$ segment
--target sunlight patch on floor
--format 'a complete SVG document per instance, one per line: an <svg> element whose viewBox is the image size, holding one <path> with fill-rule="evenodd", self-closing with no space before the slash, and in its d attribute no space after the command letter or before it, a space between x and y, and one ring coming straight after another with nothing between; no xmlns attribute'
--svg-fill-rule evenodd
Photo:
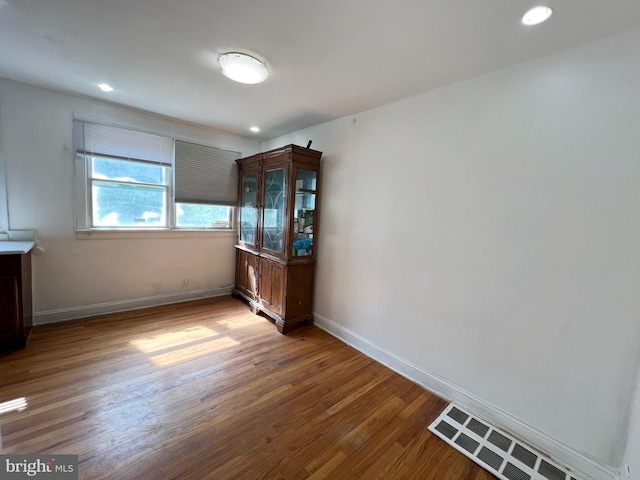
<svg viewBox="0 0 640 480"><path fill-rule="evenodd" d="M144 353L151 353L208 338L214 337L219 334L215 331L205 327L199 326L178 331L165 333L137 340L131 342L134 346Z"/></svg>
<svg viewBox="0 0 640 480"><path fill-rule="evenodd" d="M14 411L22 411L26 409L28 405L26 398L22 397L13 400L2 402L0 404L0 414L6 413Z"/></svg>
<svg viewBox="0 0 640 480"><path fill-rule="evenodd" d="M238 318L236 317L229 320L221 320L217 321L218 324L232 330L249 326L268 321L263 317L255 315L248 315L243 317Z"/></svg>
<svg viewBox="0 0 640 480"><path fill-rule="evenodd" d="M240 343L228 337L222 337L217 339L178 349L165 353L157 355L151 357L151 360L158 366L163 367L190 360L195 358L228 348L239 345Z"/></svg>

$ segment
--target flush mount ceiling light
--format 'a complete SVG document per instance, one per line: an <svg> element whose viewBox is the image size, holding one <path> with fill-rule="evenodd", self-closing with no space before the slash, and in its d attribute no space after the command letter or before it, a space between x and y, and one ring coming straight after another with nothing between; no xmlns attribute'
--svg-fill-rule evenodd
<svg viewBox="0 0 640 480"><path fill-rule="evenodd" d="M251 126L249 130L254 133L259 133L261 131L259 127L255 126Z"/></svg>
<svg viewBox="0 0 640 480"><path fill-rule="evenodd" d="M230 52L219 55L218 61L222 69L223 74L227 77L237 82L247 84L254 84L263 82L268 76L268 71L263 62L249 55L237 52Z"/></svg>
<svg viewBox="0 0 640 480"><path fill-rule="evenodd" d="M110 85L105 83L103 83L96 85L104 92L111 92L114 90Z"/></svg>
<svg viewBox="0 0 640 480"><path fill-rule="evenodd" d="M537 6L532 8L526 12L522 19L522 23L525 25L537 25L544 22L550 18L553 13L552 7L544 6Z"/></svg>

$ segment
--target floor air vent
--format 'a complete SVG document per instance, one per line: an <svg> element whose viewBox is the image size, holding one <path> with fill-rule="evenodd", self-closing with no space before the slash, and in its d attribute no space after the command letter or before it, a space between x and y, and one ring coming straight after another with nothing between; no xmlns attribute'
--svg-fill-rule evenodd
<svg viewBox="0 0 640 480"><path fill-rule="evenodd" d="M454 404L450 404L428 428L433 433L459 451L502 480L582 480L570 473L568 469L555 464L548 458L531 449L506 433L475 417Z"/></svg>

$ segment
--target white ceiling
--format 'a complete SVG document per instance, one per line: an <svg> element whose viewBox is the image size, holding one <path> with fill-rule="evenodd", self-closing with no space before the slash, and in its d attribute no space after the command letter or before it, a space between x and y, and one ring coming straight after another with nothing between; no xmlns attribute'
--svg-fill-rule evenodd
<svg viewBox="0 0 640 480"><path fill-rule="evenodd" d="M537 2L530 0L49 0L0 0L0 76L57 90L95 97L250 137L249 126L258 125L262 130L257 139L268 139L315 124L369 109L392 101L551 52L640 24L640 0L548 0L556 14L545 24L530 28L519 24L523 13ZM216 56L223 51L244 51L265 60L271 72L266 82L258 85L236 84L221 75ZM116 90L108 95L95 87L100 81L111 84Z"/></svg>

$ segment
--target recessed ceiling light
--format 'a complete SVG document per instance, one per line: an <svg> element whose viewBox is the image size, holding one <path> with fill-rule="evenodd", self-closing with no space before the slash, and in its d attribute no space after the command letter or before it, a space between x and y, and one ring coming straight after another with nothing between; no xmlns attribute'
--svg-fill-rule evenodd
<svg viewBox="0 0 640 480"><path fill-rule="evenodd" d="M236 52L229 52L219 56L218 61L222 69L223 74L229 78L237 82L247 84L254 84L263 82L268 76L268 71L264 63L257 59L249 55Z"/></svg>
<svg viewBox="0 0 640 480"><path fill-rule="evenodd" d="M251 128L250 126L250 131L254 133L258 133L260 132L260 128L256 126L252 126Z"/></svg>
<svg viewBox="0 0 640 480"><path fill-rule="evenodd" d="M97 85L103 92L111 92L114 90L110 85L105 83L102 83Z"/></svg>
<svg viewBox="0 0 640 480"><path fill-rule="evenodd" d="M537 25L544 22L550 18L553 13L552 7L544 6L537 6L532 8L526 12L522 19L522 23L526 25Z"/></svg>

